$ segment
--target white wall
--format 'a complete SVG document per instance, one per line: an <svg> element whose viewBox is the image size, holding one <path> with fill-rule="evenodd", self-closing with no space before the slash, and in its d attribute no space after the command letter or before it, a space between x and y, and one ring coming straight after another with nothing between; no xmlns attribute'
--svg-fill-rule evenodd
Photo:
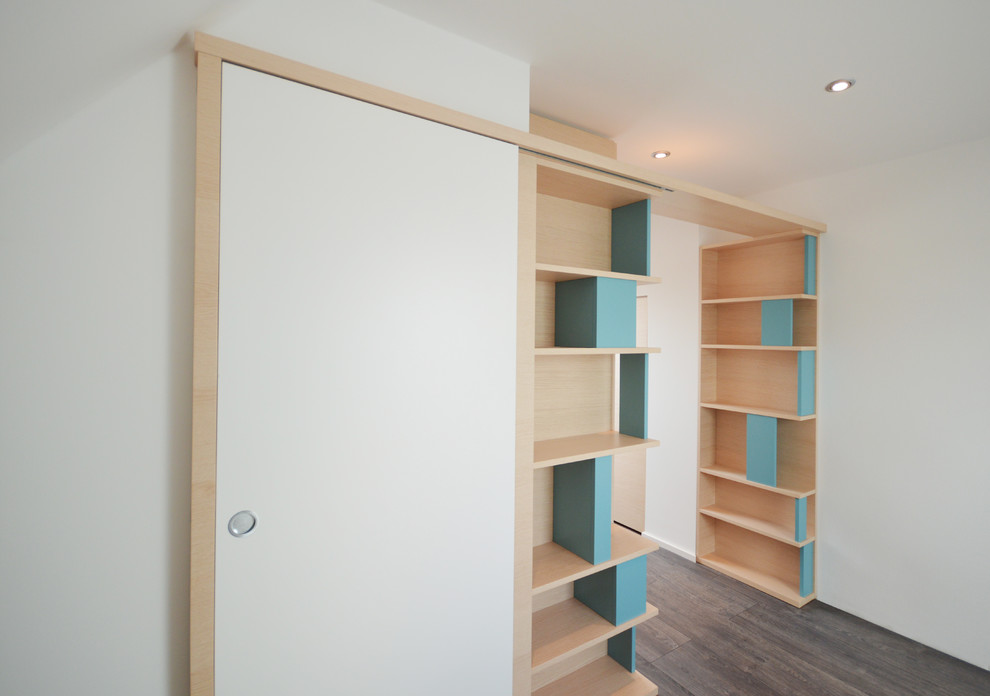
<svg viewBox="0 0 990 696"><path fill-rule="evenodd" d="M699 403L700 319L699 246L745 238L740 235L653 215L651 234L651 273L662 278L662 284L640 287L639 293L649 297L649 344L661 346L662 353L650 361L649 418L649 436L660 441L660 445L647 451L646 526L644 533L668 549L694 561L696 548Z"/></svg>
<svg viewBox="0 0 990 696"><path fill-rule="evenodd" d="M990 359L990 291L988 285L990 198L990 138L787 187L753 198L827 223L830 231L822 237L819 513L819 599L985 668L990 668L990 464L984 439L990 418Z"/></svg>
<svg viewBox="0 0 990 696"><path fill-rule="evenodd" d="M667 549L693 559L695 550L698 433L699 304L699 267L698 263L699 225L653 215L651 234L651 273L662 278L660 285L641 286L639 292L648 296L649 320L649 345L662 347L661 354L650 359L648 406L648 435L660 442L658 447L647 450L646 509L645 533Z"/></svg>
<svg viewBox="0 0 990 696"><path fill-rule="evenodd" d="M188 557L194 116L194 71L191 52L185 47L155 63L0 164L0 454L0 693L24 695L74 694L175 695L188 693ZM528 67L372 3L349 1L322 8L312 3L256 3L202 29L236 40L252 37L260 48L281 51L324 67L517 126L528 120Z"/></svg>

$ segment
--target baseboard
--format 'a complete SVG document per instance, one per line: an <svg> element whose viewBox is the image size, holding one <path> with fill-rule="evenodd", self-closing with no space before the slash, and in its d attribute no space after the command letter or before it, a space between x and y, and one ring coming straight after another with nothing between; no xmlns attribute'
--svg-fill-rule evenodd
<svg viewBox="0 0 990 696"><path fill-rule="evenodd" d="M669 551L693 562L696 562L696 555L693 551L689 551L664 541L646 532L642 532L642 535L658 544L663 549Z"/></svg>

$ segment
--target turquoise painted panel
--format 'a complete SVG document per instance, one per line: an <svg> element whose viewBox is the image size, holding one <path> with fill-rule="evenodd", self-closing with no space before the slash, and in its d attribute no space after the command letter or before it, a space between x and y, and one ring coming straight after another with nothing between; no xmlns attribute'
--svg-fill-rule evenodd
<svg viewBox="0 0 990 696"><path fill-rule="evenodd" d="M643 275L650 275L650 235L651 201L648 199L617 208L612 210L611 243L611 271Z"/></svg>
<svg viewBox="0 0 990 696"><path fill-rule="evenodd" d="M598 278L597 311L596 347L634 347L636 343L636 282L632 280L624 280L608 278Z"/></svg>
<svg viewBox="0 0 990 696"><path fill-rule="evenodd" d="M596 338L597 284L595 278L583 278L577 280L558 282L555 286L555 345L569 347L594 347Z"/></svg>
<svg viewBox="0 0 990 696"><path fill-rule="evenodd" d="M603 563L611 557L611 456L558 465L553 472L553 541L592 564Z"/></svg>
<svg viewBox="0 0 990 696"><path fill-rule="evenodd" d="M647 556L641 556L625 562L616 566L616 617L614 623L620 624L640 616L646 612L647 596Z"/></svg>
<svg viewBox="0 0 990 696"><path fill-rule="evenodd" d="M807 498L795 498L795 542L804 542L807 538Z"/></svg>
<svg viewBox="0 0 990 696"><path fill-rule="evenodd" d="M815 414L815 351L798 351L798 382L797 415L802 416Z"/></svg>
<svg viewBox="0 0 990 696"><path fill-rule="evenodd" d="M782 300L767 300L762 302L761 339L761 344L765 346L793 346L793 321L794 315L793 300L789 299Z"/></svg>
<svg viewBox="0 0 990 696"><path fill-rule="evenodd" d="M636 627L634 627L608 640L607 647L608 655L614 660L630 672L635 672L636 668L635 662L636 650Z"/></svg>
<svg viewBox="0 0 990 696"><path fill-rule="evenodd" d="M777 486L777 418L751 414L747 414L746 447L746 476L748 480L770 486Z"/></svg>
<svg viewBox="0 0 990 696"><path fill-rule="evenodd" d="M636 323L636 281L605 278L584 278L568 281L557 282L555 288L555 345L565 347L635 347Z"/></svg>
<svg viewBox="0 0 990 696"><path fill-rule="evenodd" d="M804 267L804 293L813 295L817 294L817 237L810 235L806 235L804 239L805 248Z"/></svg>
<svg viewBox="0 0 990 696"><path fill-rule="evenodd" d="M814 592L814 541L800 548L800 568L799 593L801 597L806 597Z"/></svg>
<svg viewBox="0 0 990 696"><path fill-rule="evenodd" d="M574 596L604 618L616 626L646 613L646 557L642 556L575 581L574 586Z"/></svg>
<svg viewBox="0 0 990 696"><path fill-rule="evenodd" d="M624 434L646 439L648 407L648 356L644 354L620 355L619 402L619 431Z"/></svg>

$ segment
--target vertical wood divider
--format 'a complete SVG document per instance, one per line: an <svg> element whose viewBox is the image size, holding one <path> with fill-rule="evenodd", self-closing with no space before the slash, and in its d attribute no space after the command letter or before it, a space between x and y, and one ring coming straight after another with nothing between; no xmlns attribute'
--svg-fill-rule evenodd
<svg viewBox="0 0 990 696"><path fill-rule="evenodd" d="M216 460L219 267L220 155L221 102L221 58L201 53L197 55L197 110L195 218L193 374L191 485L190 690L192 696L213 696L214 683Z"/></svg>
<svg viewBox="0 0 990 696"><path fill-rule="evenodd" d="M521 153L519 164L519 219L518 242L516 433L515 542L513 696L530 696L532 679L532 606L533 542L533 456L534 440L535 304L536 162L531 158Z"/></svg>

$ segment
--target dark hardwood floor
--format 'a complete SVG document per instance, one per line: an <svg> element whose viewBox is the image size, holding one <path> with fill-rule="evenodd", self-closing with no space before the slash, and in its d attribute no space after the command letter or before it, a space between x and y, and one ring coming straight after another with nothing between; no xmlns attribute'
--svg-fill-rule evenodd
<svg viewBox="0 0 990 696"><path fill-rule="evenodd" d="M658 685L661 696L990 696L990 673L814 600L800 610L663 549L648 556L648 601L659 608L659 616L641 625L637 632L637 670Z"/></svg>

